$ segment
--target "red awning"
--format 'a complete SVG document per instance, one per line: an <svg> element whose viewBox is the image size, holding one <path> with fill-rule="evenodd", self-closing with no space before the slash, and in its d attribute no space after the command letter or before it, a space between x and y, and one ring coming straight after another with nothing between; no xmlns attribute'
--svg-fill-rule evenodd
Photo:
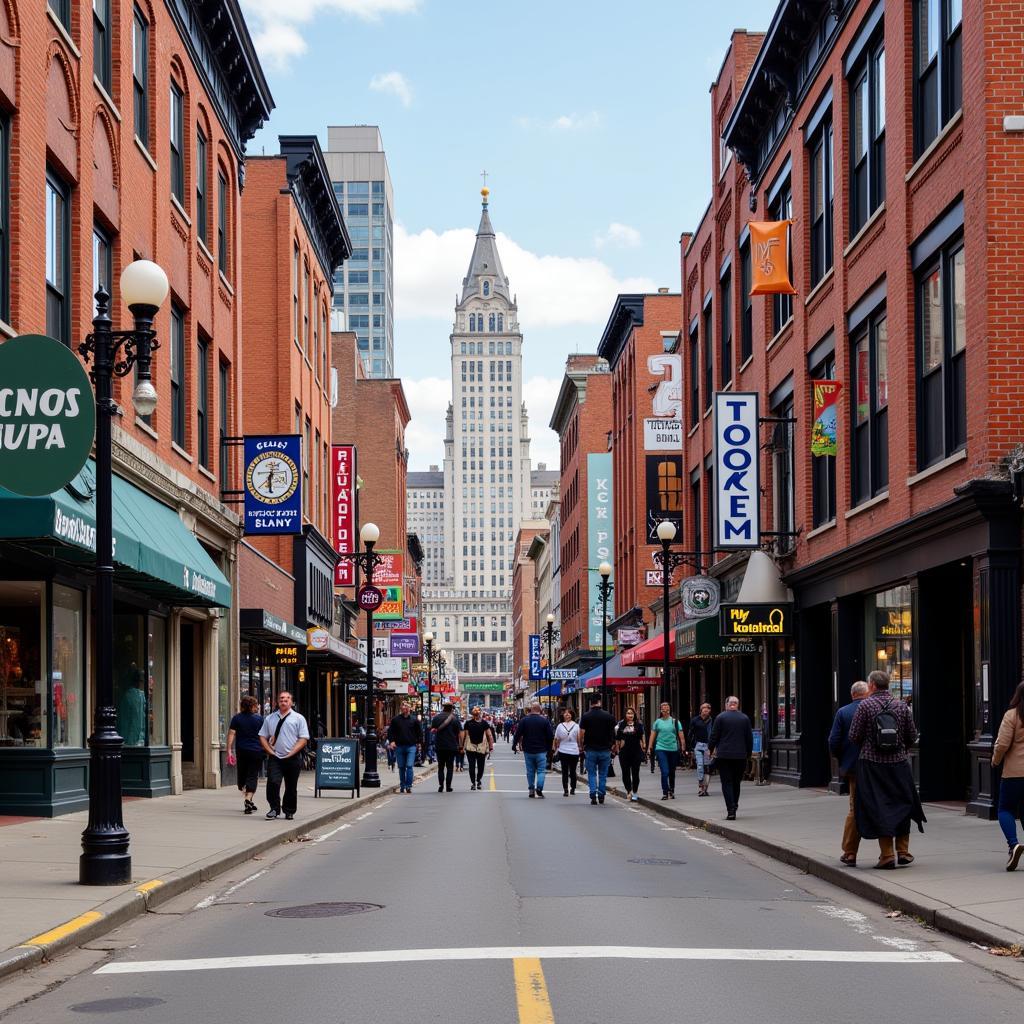
<svg viewBox="0 0 1024 1024"><path fill-rule="evenodd" d="M621 658L623 666L632 665L662 665L664 658L664 634L659 634L638 645L622 652ZM674 660L676 656L675 634L673 630L669 637L669 652L670 660Z"/></svg>

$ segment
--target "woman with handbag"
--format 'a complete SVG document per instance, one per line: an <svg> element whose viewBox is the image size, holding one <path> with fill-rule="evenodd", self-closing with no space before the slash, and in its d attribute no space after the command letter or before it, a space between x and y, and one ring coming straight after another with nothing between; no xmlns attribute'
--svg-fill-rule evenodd
<svg viewBox="0 0 1024 1024"><path fill-rule="evenodd" d="M1017 686L1001 722L993 748L992 766L1002 768L999 791L998 820L1008 844L1009 854L1006 871L1015 871L1024 854L1024 846L1018 842L1017 819L1024 825L1024 681Z"/></svg>
<svg viewBox="0 0 1024 1024"><path fill-rule="evenodd" d="M635 708L626 708L625 717L616 724L615 739L627 800L637 803L640 775L640 766L647 757L647 746L643 728L637 719Z"/></svg>
<svg viewBox="0 0 1024 1024"><path fill-rule="evenodd" d="M471 712L471 718L465 722L461 746L465 751L469 764L469 772L471 780L471 791L478 791L482 789L482 781L486 758L493 749L494 743L494 734L490 722L482 719L480 706L475 706Z"/></svg>
<svg viewBox="0 0 1024 1024"><path fill-rule="evenodd" d="M577 774L576 770L580 752L578 743L579 737L579 728L574 718L572 709L568 706L563 709L563 721L556 727L553 743L553 751L561 767L563 790L563 796L575 795Z"/></svg>

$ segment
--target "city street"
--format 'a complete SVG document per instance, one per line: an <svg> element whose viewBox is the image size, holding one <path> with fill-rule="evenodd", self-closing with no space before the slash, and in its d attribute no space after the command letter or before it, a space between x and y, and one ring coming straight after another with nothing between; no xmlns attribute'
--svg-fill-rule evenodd
<svg viewBox="0 0 1024 1024"><path fill-rule="evenodd" d="M1019 961L1000 960L877 908L748 851L610 797L604 806L590 806L584 783L573 798L563 798L559 778L550 775L543 801L527 799L520 757L499 741L482 792L470 792L468 774L456 775L453 794L438 794L435 775L420 781L411 795L389 797L348 821L329 825L302 842L248 863L55 963L8 982L0 997L39 995L2 1016L9 1024L64 1024L92 1011L109 1019L164 1024L189 1020L244 1021L283 1019L395 1022L442 1014L446 1024L574 1022L663 1019L853 1022L878 1014L908 1024L936 1019L997 1021L1017 1019L1024 971ZM645 770L641 790L654 788Z"/></svg>

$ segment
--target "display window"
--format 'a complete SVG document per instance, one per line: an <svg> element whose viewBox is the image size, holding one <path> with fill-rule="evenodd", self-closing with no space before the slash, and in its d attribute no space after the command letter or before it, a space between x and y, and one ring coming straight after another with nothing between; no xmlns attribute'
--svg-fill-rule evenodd
<svg viewBox="0 0 1024 1024"><path fill-rule="evenodd" d="M114 614L114 695L118 718L118 729L126 747L160 746L166 743L166 621L160 617L122 609Z"/></svg>
<svg viewBox="0 0 1024 1024"><path fill-rule="evenodd" d="M796 656L795 647L791 639L774 641L773 666L775 697L775 714L773 735L779 738L794 738L799 736L800 730L796 672Z"/></svg>
<svg viewBox="0 0 1024 1024"><path fill-rule="evenodd" d="M53 735L51 744L53 748L82 748L85 743L84 673L85 599L82 591L54 583L52 589L52 677Z"/></svg>
<svg viewBox="0 0 1024 1024"><path fill-rule="evenodd" d="M869 670L885 670L890 676L890 694L909 705L913 704L914 673L913 668L913 614L910 585L902 585L867 596L865 612L865 663Z"/></svg>
<svg viewBox="0 0 1024 1024"><path fill-rule="evenodd" d="M46 725L46 653L43 643L45 635L45 582L0 582L0 746L17 747L43 747L47 746Z"/></svg>

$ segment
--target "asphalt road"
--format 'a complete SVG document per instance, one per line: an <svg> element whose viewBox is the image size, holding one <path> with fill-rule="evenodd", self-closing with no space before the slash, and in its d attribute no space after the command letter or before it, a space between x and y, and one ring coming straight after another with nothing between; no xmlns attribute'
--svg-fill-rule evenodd
<svg viewBox="0 0 1024 1024"><path fill-rule="evenodd" d="M858 1022L878 1017L900 1022L1019 1020L1024 970L873 907L771 861L610 798L604 806L590 806L585 785L569 800L552 778L543 801L527 799L520 758L500 742L482 792L470 792L468 774L456 775L454 793L439 794L431 777L406 796L396 796L259 862L252 862L54 965L7 993L34 997L0 1015L6 1024L62 1024L92 1019L160 1024L292 1021L534 1024L649 1021ZM293 917L298 908L324 903L371 904L343 916ZM645 771L641 788L657 788ZM275 828L259 818L253 828Z"/></svg>

